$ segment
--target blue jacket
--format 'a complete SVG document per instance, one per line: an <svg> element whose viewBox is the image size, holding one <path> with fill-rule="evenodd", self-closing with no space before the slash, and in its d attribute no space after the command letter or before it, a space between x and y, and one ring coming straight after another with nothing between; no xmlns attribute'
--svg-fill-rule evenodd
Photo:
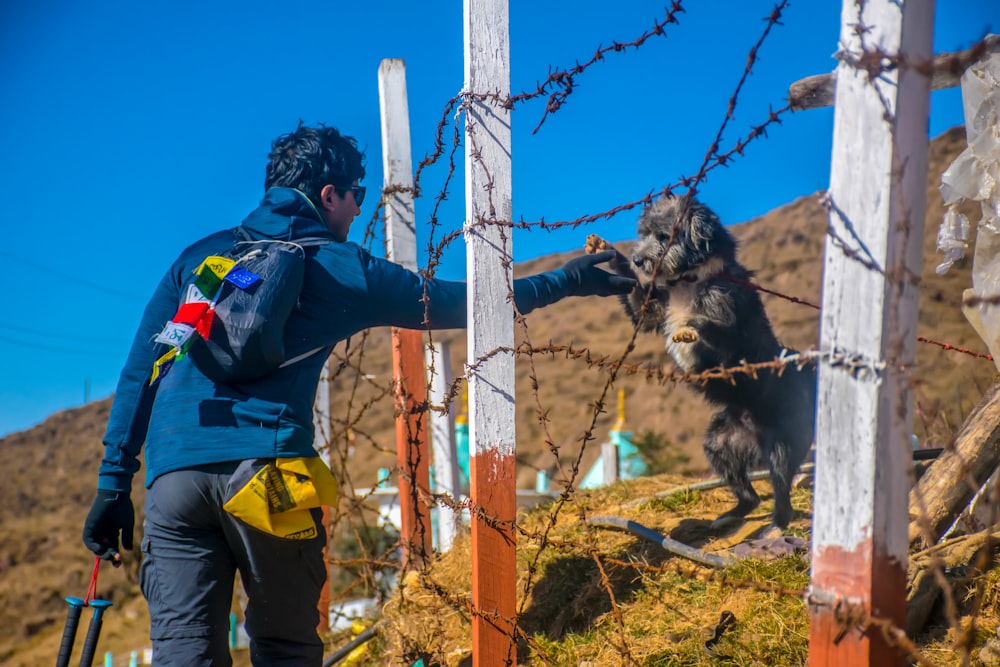
<svg viewBox="0 0 1000 667"><path fill-rule="evenodd" d="M428 279L369 253L353 242L336 243L308 199L296 189L272 188L243 224L255 237L288 240L320 236L332 238L307 262L300 306L292 315L284 331L287 358L322 347L323 351L251 383L218 386L200 373L190 358L183 359L154 387L148 386L153 362L169 348L152 341L176 312L181 299L181 288L205 257L230 248L233 238L231 228L214 233L186 248L167 272L147 305L118 383L104 440L105 455L100 468L98 488L128 492L139 465L137 458L145 442L146 486L166 472L204 464L255 458L317 456L313 443L313 405L321 369L335 344L366 328L389 325L413 329L466 327L466 283ZM515 300L521 314L554 302L570 294L566 272L558 270L513 281ZM423 297L425 288L429 301L426 323Z"/></svg>

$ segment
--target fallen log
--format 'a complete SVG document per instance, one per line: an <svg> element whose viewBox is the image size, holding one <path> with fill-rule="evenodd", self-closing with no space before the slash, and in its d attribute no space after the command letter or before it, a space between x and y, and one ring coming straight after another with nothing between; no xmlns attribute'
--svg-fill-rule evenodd
<svg viewBox="0 0 1000 667"><path fill-rule="evenodd" d="M994 383L987 391L977 406L966 419L955 440L924 473L909 495L910 543L927 547L936 543L964 510L1000 463L1000 383Z"/></svg>
<svg viewBox="0 0 1000 667"><path fill-rule="evenodd" d="M977 568L985 562L988 568L991 558L982 561L983 556L992 556L985 549L993 551L1000 540L1000 531L985 530L978 533L967 535L936 545L913 556L910 560L908 568L908 585L906 631L908 636L913 637L923 630L942 592L942 584L952 589L951 604L957 604L953 586L982 572Z"/></svg>

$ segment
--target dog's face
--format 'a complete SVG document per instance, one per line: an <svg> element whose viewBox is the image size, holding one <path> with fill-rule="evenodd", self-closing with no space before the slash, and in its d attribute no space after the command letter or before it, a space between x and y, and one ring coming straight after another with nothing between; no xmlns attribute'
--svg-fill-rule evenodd
<svg viewBox="0 0 1000 667"><path fill-rule="evenodd" d="M726 264L736 261L736 242L711 209L692 198L685 205L684 197L671 197L657 200L640 214L638 226L639 240L633 250L632 261L638 269L649 277L656 271L656 283L672 285L681 280L692 282L720 272Z"/></svg>

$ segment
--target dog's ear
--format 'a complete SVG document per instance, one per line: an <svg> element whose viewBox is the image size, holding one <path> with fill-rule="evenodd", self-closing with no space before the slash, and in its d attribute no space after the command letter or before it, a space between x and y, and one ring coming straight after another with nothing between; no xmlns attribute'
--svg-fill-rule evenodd
<svg viewBox="0 0 1000 667"><path fill-rule="evenodd" d="M701 256L698 263L706 260L711 257L719 257L728 261L735 261L736 253L736 241L729 231L724 227L719 218L711 209L697 200L692 198L689 203L685 226L688 231L691 244Z"/></svg>

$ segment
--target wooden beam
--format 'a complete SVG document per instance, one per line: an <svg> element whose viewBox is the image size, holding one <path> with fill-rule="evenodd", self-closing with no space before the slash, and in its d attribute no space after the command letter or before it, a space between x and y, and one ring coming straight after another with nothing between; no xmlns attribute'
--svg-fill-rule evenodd
<svg viewBox="0 0 1000 667"><path fill-rule="evenodd" d="M961 76L967 68L986 55L1000 50L1000 35L992 34L987 36L978 45L963 51L940 54L932 60L931 90L938 90L959 86ZM804 110L833 106L837 77L837 71L830 73L810 76L790 84L788 96L792 110Z"/></svg>
<svg viewBox="0 0 1000 667"><path fill-rule="evenodd" d="M484 92L505 100L510 92L509 10L507 0L464 0L465 142L466 227L465 234L469 272L468 307L470 318L468 333L472 528L472 642L474 667L493 667L517 662L514 630L516 574L514 521L516 508L515 465L514 343L512 291L512 247L510 231L492 223L512 220L510 111L481 96Z"/></svg>
<svg viewBox="0 0 1000 667"><path fill-rule="evenodd" d="M423 561L432 554L432 536L429 506L419 499L429 494L429 458L427 444L427 423L424 416L427 392L423 356L423 334L419 331L393 328L392 332L392 354L394 378L396 389L396 433L399 497L401 513L401 538L403 550L403 569ZM379 66L379 90L382 132L387 251L389 259L412 271L417 270L412 164L404 61L397 59L385 59Z"/></svg>
<svg viewBox="0 0 1000 667"><path fill-rule="evenodd" d="M837 72L831 181L827 197L830 230L826 242L822 304L817 416L817 441L810 607L810 667L902 667L905 658L877 627L864 622L873 616L902 628L905 623L908 470L911 464L912 395L904 370L915 358L918 293L913 277L921 274L927 164L930 78L911 68L893 69L870 81L867 71L854 65L876 50L915 59L930 59L934 2L899 2L895 0L843 1L840 41L842 54Z"/></svg>
<svg viewBox="0 0 1000 667"><path fill-rule="evenodd" d="M454 407L446 413L438 412L435 408L444 406L452 379L451 375L449 346L443 342L436 342L425 350L426 365L431 376L428 381L431 408L430 417L431 442L433 454L435 493L444 494L457 501L461 494L459 467L457 459L453 424L455 411ZM448 552L461 525L461 515L443 503L438 503L438 548L441 553Z"/></svg>

